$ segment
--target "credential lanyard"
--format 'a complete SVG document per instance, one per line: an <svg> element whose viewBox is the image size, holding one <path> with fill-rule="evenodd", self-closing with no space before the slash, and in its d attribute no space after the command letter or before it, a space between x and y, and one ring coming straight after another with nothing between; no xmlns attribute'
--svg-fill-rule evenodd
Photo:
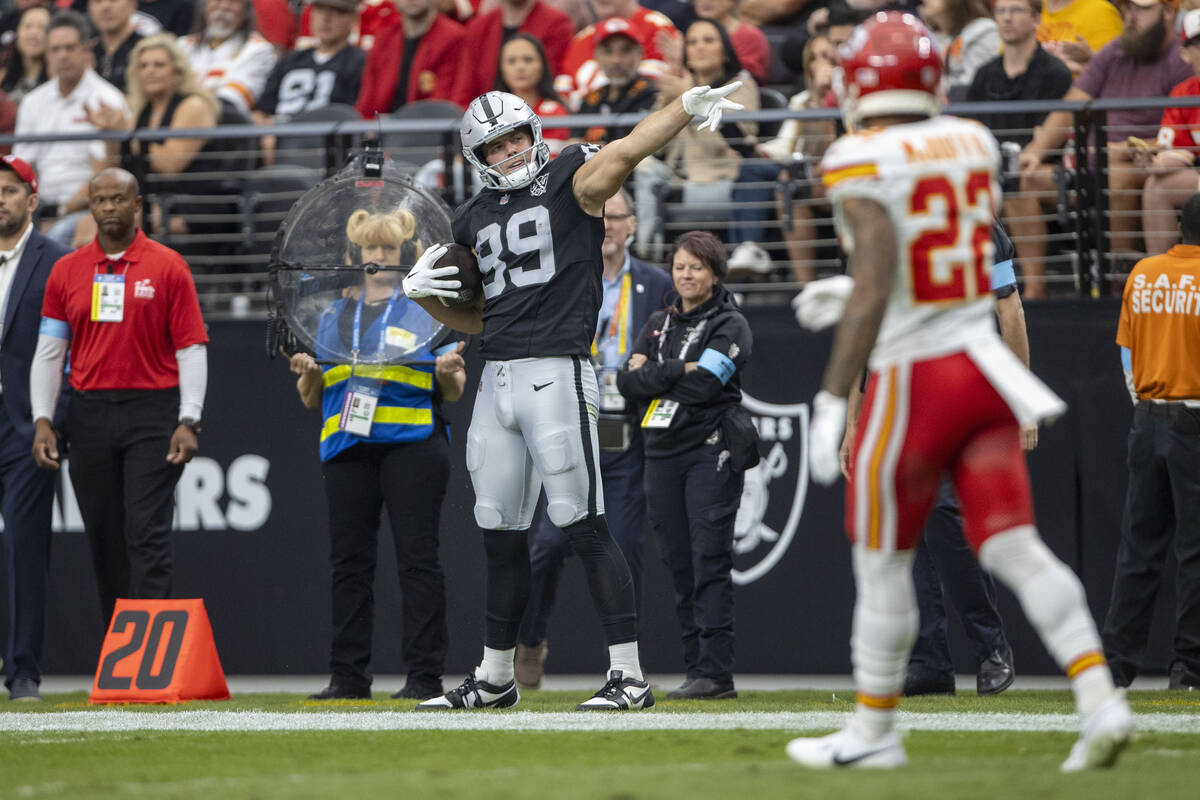
<svg viewBox="0 0 1200 800"><path fill-rule="evenodd" d="M359 298L354 317L352 332L352 352L354 360L351 369L352 374L357 363L361 337L361 320L365 297L365 289ZM399 286L392 294L384 311L378 321L380 330L378 347L375 352L383 352L386 342L387 322L401 290Z"/></svg>
<svg viewBox="0 0 1200 800"><path fill-rule="evenodd" d="M627 338L629 318L631 311L631 273L627 270L622 279L618 300L605 335L606 340L615 335L619 336L618 343L618 353L621 357L626 355L628 344ZM593 356L597 356L599 336L593 338L591 350Z"/></svg>

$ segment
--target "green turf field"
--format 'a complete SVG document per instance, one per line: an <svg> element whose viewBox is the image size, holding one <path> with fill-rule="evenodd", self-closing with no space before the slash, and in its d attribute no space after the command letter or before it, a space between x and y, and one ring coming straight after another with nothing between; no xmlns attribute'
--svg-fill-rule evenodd
<svg viewBox="0 0 1200 800"><path fill-rule="evenodd" d="M421 714L381 693L372 702L315 702L284 694L240 695L230 702L140 707L88 707L84 694L50 695L37 705L4 704L0 718L0 797L329 798L657 798L759 800L764 797L863 798L1136 798L1173 800L1200 796L1200 693L1134 692L1129 698L1143 728L1115 770L1063 776L1057 769L1073 741L1070 695L1065 691L1013 691L992 699L969 696L913 699L904 703L909 768L894 772L810 772L788 762L783 747L792 736L828 732L852 705L852 695L823 691L747 692L737 701L660 702L653 710L635 715L569 714L587 692L528 692L516 711ZM579 730L586 726L616 726L614 730ZM402 730L411 725L437 726L426 730ZM497 729L447 730L464 725ZM285 729L245 730L266 725Z"/></svg>

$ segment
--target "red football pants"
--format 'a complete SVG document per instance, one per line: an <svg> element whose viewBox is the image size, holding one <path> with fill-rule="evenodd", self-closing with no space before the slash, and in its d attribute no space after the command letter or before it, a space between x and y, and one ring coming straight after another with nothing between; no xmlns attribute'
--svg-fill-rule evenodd
<svg viewBox="0 0 1200 800"><path fill-rule="evenodd" d="M846 494L846 531L853 542L886 552L915 548L933 503L941 476L949 470L961 504L967 541L976 552L991 535L1033 522L1031 491L1017 422L1008 405L964 352L943 357L894 365L870 374L858 421Z"/></svg>

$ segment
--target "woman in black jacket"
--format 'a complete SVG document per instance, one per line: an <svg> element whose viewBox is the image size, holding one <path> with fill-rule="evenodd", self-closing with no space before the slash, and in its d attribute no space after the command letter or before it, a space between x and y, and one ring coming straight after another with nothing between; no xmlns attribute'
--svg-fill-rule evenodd
<svg viewBox="0 0 1200 800"><path fill-rule="evenodd" d="M686 668L685 684L668 694L668 699L736 698L733 676L734 610L732 567L734 523L743 487L743 470L757 462L757 441L747 414L741 407L740 374L751 354L752 337L748 323L721 280L726 272L725 246L709 232L688 232L678 239L672 261L672 277L679 300L666 310L652 314L638 338L626 369L618 375L618 388L625 397L645 409L642 418L646 454L645 481L648 516L673 579Z"/></svg>

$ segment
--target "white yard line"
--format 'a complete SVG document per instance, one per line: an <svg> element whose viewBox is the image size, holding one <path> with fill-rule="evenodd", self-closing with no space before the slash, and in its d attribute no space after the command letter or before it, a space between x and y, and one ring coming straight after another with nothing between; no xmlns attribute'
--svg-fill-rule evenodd
<svg viewBox="0 0 1200 800"><path fill-rule="evenodd" d="M0 714L0 733L163 731L446 730L529 731L729 730L738 729L803 731L836 729L844 723L849 712L635 713L628 714L543 712L332 712L182 711L171 713L149 713L112 709L92 711ZM962 712L948 713L901 712L899 716L900 728L912 730L969 731L1077 731L1079 722L1075 715ZM1136 727L1142 731L1200 734L1200 714L1136 714Z"/></svg>

